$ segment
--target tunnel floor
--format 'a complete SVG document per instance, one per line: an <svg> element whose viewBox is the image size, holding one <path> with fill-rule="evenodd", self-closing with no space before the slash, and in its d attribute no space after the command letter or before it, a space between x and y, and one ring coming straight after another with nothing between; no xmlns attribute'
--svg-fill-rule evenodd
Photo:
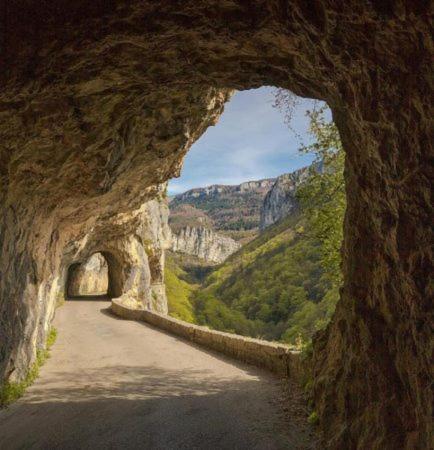
<svg viewBox="0 0 434 450"><path fill-rule="evenodd" d="M58 330L58 338L52 349L51 357L41 369L40 376L21 399L7 409L0 411L0 448L9 449L154 449L315 449L311 430L306 422L306 413L298 393L290 389L286 383L266 372L205 350L144 324L115 318L108 311L106 301L76 301L67 303L57 310L54 324Z"/></svg>

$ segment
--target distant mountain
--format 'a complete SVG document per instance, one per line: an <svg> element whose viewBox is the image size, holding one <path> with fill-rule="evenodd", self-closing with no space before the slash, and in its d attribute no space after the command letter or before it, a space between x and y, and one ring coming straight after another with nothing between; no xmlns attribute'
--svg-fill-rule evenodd
<svg viewBox="0 0 434 450"><path fill-rule="evenodd" d="M179 203L175 206L174 202L170 201L169 205L170 209L169 224L173 233L177 233L186 227L203 227L211 229L214 229L213 221L206 212L195 207L187 203Z"/></svg>
<svg viewBox="0 0 434 450"><path fill-rule="evenodd" d="M238 185L214 185L202 188L193 189L171 198L169 205L170 212L169 223L173 233L172 251L198 257L208 263L221 263L230 255L237 251L240 245L245 245L256 237L268 227L297 212L299 206L296 194L298 187L309 175L310 166L280 176L276 178L245 182ZM315 167L317 170L321 170L321 166Z"/></svg>
<svg viewBox="0 0 434 450"><path fill-rule="evenodd" d="M339 293L323 275L321 263L321 244L305 230L306 218L296 196L298 188L308 177L310 171L308 167L272 179L249 182L236 186L214 186L191 190L174 198L170 204L172 228L179 230L177 239L172 247L175 253L169 253L166 280L170 314L181 319L205 325L215 329L256 337L284 341L298 347L309 341L314 333L326 325L333 312ZM241 248L216 237L216 232L209 231L212 227L220 233L232 233L243 244ZM189 259L185 255L196 255L209 263L212 257L219 257L219 265L198 266L197 260ZM248 219L253 225L248 232L250 241L241 233ZM322 165L316 165L313 169L322 171ZM189 223L197 228L193 229L186 227Z"/></svg>
<svg viewBox="0 0 434 450"><path fill-rule="evenodd" d="M259 229L261 207L265 196L274 183L276 179L264 179L255 181L249 181L236 185L214 185L202 188L191 189L170 199L170 215L169 222L174 232L188 225L201 226L215 230L242 242L250 239L256 235Z"/></svg>
<svg viewBox="0 0 434 450"><path fill-rule="evenodd" d="M275 182L276 178L248 181L242 183L238 185L212 185L205 187L194 188L183 193L173 197L173 200L176 200L185 203L199 199L203 200L210 197L223 196L229 194L239 194L251 192L259 192L266 193Z"/></svg>

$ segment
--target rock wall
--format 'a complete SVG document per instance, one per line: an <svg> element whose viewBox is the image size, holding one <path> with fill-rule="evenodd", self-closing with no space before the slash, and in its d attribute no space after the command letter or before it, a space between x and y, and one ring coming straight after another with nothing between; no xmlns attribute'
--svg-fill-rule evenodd
<svg viewBox="0 0 434 450"><path fill-rule="evenodd" d="M92 296L96 296L107 295L108 289L108 267L107 262L101 253L95 253L84 264L75 264L70 267L67 277L66 293L67 297Z"/></svg>
<svg viewBox="0 0 434 450"><path fill-rule="evenodd" d="M168 210L166 202L162 197L166 186L161 185L155 188L153 200L148 200L131 211L111 215L101 222L97 216L85 233L82 226L74 227L63 234L54 229L41 243L47 247L36 248L39 259L34 259L33 265L27 266L27 278L16 280L12 287L16 290L24 283L23 299L29 303L2 304L10 308L23 307L27 315L25 339L13 348L15 352L9 366L3 367L11 380L20 380L35 356L36 349L44 342L56 304L66 293L68 272L71 267L84 265L94 253L100 252L107 261L108 271L108 297L117 298L132 307L152 309L167 314L167 301L164 286L164 250L170 246L170 231L168 227ZM0 329L3 337L14 332L13 323L4 320ZM41 223L36 223L38 232L46 231ZM24 245L20 241L8 245ZM9 279L13 279L14 273L9 273ZM9 362L2 358L0 364ZM2 347L3 352L8 348ZM41 271L35 273L36 268Z"/></svg>
<svg viewBox="0 0 434 450"><path fill-rule="evenodd" d="M152 276L139 270L146 253L139 229L141 205L157 195L157 186L178 173L188 147L219 117L231 89L246 89L269 85L290 89L297 95L325 100L332 110L347 155L345 174L348 198L343 249L344 285L336 313L328 329L316 339L314 350L314 403L325 438L324 448L425 449L432 445L432 352L433 294L429 279L432 272L432 182L432 70L431 3L423 0L409 1L306 0L151 1L145 0L4 2L1 19L0 130L0 379L22 378L44 340L53 312L55 298L63 290L65 273L70 264L84 260L97 250L104 253L114 275L111 289L113 294L140 293L136 282Z"/></svg>
<svg viewBox="0 0 434 450"><path fill-rule="evenodd" d="M150 275L150 297L145 307L146 309L156 311L167 315L168 307L164 281L165 250L169 249L171 245L171 231L168 224L169 211L165 194L167 188L166 184L161 187L160 195L154 200L147 202L144 206L144 220L141 231L142 241L148 260Z"/></svg>
<svg viewBox="0 0 434 450"><path fill-rule="evenodd" d="M173 233L171 250L175 252L181 253L194 256L211 263L221 263L240 248L241 244L230 238L222 235L208 228L202 227L191 227L187 226L175 233Z"/></svg>
<svg viewBox="0 0 434 450"><path fill-rule="evenodd" d="M296 192L299 185L308 175L309 168L304 168L290 173L284 174L278 177L264 199L260 215L260 229L263 230L267 227L275 223L284 217L295 211L298 207L298 201L296 197Z"/></svg>

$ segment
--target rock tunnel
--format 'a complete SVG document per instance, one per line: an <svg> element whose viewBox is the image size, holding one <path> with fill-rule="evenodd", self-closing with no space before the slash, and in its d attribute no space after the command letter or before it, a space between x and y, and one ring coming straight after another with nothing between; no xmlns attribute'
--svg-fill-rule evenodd
<svg viewBox="0 0 434 450"><path fill-rule="evenodd" d="M314 400L327 448L429 448L431 435L432 393L431 351L432 297L428 282L432 258L429 247L431 229L430 216L431 97L432 47L429 22L430 2L424 1L233 0L158 1L128 0L7 2L2 19L0 118L0 379L21 379L43 343L69 266L101 250L110 256L107 264L116 270L115 293L128 301L165 312L165 299L152 294L152 272L157 293L164 280L158 276L165 235L156 225L163 212L158 201L167 179L178 175L185 153L207 128L215 123L233 89L248 89L267 85L289 89L298 95L326 101L332 110L346 153L347 208L343 252L344 284L335 316L328 329L315 339L313 360Z"/></svg>
<svg viewBox="0 0 434 450"><path fill-rule="evenodd" d="M68 269L65 290L66 298L95 297L108 297L109 285L108 266L106 258L99 251L91 256L88 260L82 263L73 263Z"/></svg>

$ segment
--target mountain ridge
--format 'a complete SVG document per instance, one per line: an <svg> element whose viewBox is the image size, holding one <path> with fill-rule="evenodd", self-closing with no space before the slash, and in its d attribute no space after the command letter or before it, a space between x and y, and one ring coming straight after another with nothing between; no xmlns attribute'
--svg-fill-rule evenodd
<svg viewBox="0 0 434 450"><path fill-rule="evenodd" d="M237 185L224 185L216 184L204 187L194 188L170 198L169 203L170 214L169 223L175 233L186 226L206 227L242 243L249 241L256 235L259 229L260 217L260 211L264 197L275 182L274 177L260 180L249 180Z"/></svg>
<svg viewBox="0 0 434 450"><path fill-rule="evenodd" d="M298 202L295 195L298 185L308 176L310 165L299 169L285 173L277 177L246 181L236 185L215 184L203 187L197 187L171 197L169 201L170 215L169 222L172 229L175 233L188 226L205 227L245 244L253 239L268 226L276 222L298 206Z"/></svg>
<svg viewBox="0 0 434 450"><path fill-rule="evenodd" d="M212 184L207 186L192 188L181 193L169 196L169 205L174 200L185 200L189 198L196 198L202 195L204 196L213 195L225 192L244 192L256 188L270 188L278 177L272 177L270 178L265 178L257 180L248 180L238 184Z"/></svg>

